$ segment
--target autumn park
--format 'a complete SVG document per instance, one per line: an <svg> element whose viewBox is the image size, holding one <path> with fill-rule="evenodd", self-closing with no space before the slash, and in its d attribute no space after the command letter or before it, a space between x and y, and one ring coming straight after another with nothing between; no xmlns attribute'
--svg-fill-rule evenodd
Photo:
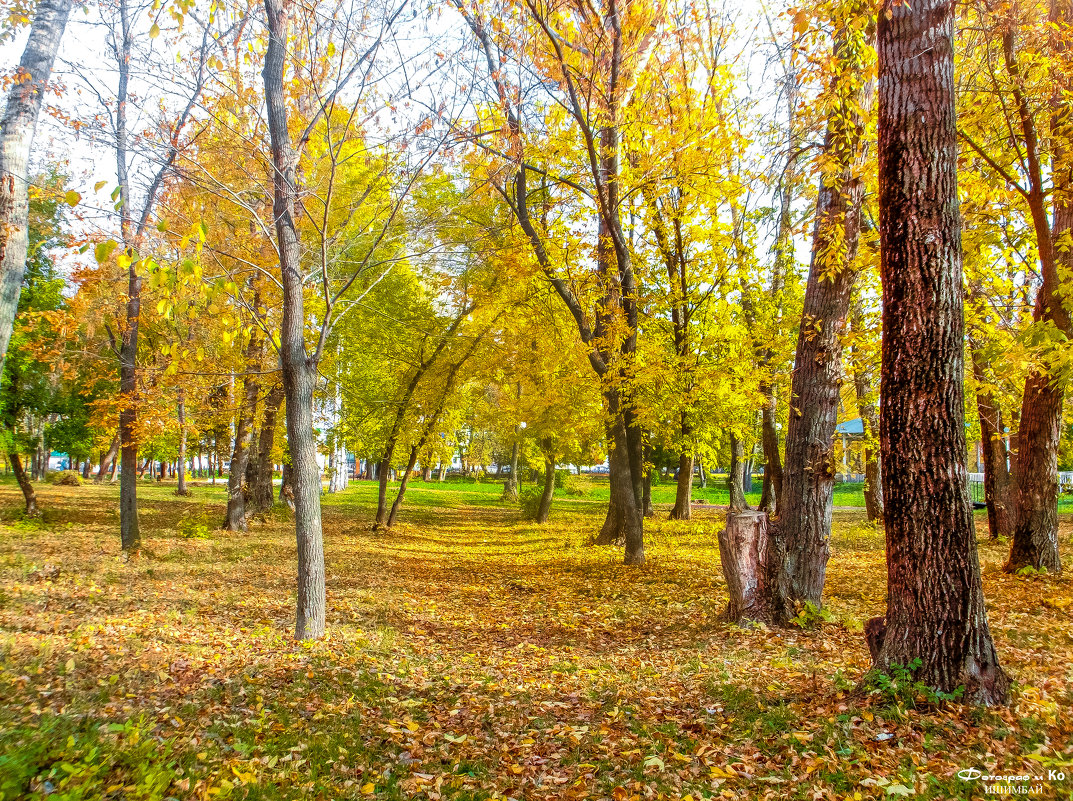
<svg viewBox="0 0 1073 801"><path fill-rule="evenodd" d="M2 0L0 57L0 800L209 801L273 799L581 800L1073 798L1073 3L1069 0L746 0L236 0Z"/></svg>

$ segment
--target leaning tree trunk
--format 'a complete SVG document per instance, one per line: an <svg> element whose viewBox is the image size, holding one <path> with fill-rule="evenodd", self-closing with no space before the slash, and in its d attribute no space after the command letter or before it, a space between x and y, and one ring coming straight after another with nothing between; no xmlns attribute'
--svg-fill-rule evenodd
<svg viewBox="0 0 1073 801"><path fill-rule="evenodd" d="M313 393L318 367L306 350L301 248L295 214L297 192L296 185L295 156L289 134L283 77L289 24L283 0L264 0L269 36L263 73L273 166L273 204L283 292L283 316L280 341L285 394L288 442L293 472L293 487L298 563L296 624L295 637L300 640L321 638L325 632L326 603L324 557L321 520L321 485L316 457L313 414Z"/></svg>
<svg viewBox="0 0 1073 801"><path fill-rule="evenodd" d="M966 699L987 704L1005 703L1010 680L1000 666L987 621L967 479L963 383L964 352L960 228L957 188L957 143L953 57L953 7L949 0L922 0L912 5L886 0L880 8L878 26L879 82L879 193L883 306L880 429L883 474L885 478L888 581L886 618L869 621L869 645L880 670L919 663L915 679L948 694L964 686Z"/></svg>
<svg viewBox="0 0 1073 801"><path fill-rule="evenodd" d="M41 0L36 6L36 12L16 75L9 91L3 117L0 121L0 372L5 361L25 270L28 246L29 198L29 157L38 118L54 62L72 5L71 0Z"/></svg>
<svg viewBox="0 0 1073 801"><path fill-rule="evenodd" d="M777 530L787 557L779 585L790 601L820 606L830 548L831 521L835 475L833 439L836 426L842 379L842 337L857 271L856 258L861 227L861 205L865 188L860 176L864 153L864 117L871 103L872 88L860 75L868 46L860 36L838 33L833 51L839 74L834 80L850 84L840 91L840 99L828 118L824 152L834 164L821 180L817 203L811 260L794 363L785 448L785 462ZM871 12L858 7L854 13L862 17Z"/></svg>
<svg viewBox="0 0 1073 801"><path fill-rule="evenodd" d="M386 528L391 528L394 524L405 497L405 495L409 480L416 464L420 446L424 443L412 445L406 468L401 478L400 483L396 496L391 506L386 522Z"/></svg>
<svg viewBox="0 0 1073 801"><path fill-rule="evenodd" d="M25 512L26 516L36 516L39 512L37 504L36 494L35 490L24 469L19 455L17 451L8 452L8 458L17 482L23 494L25 503Z"/></svg>
<svg viewBox="0 0 1073 801"><path fill-rule="evenodd" d="M120 437L117 431L110 444L109 448L102 458L96 475L94 478L94 483L103 483L104 478L107 473L112 470L117 455L119 451L120 441Z"/></svg>

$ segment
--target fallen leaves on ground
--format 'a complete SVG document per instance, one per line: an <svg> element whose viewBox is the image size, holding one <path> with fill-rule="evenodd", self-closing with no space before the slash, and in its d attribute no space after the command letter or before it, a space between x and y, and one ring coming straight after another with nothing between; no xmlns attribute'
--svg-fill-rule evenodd
<svg viewBox="0 0 1073 801"><path fill-rule="evenodd" d="M1073 773L1073 635L1071 578L1006 576L1000 570L1005 546L980 542L991 624L1005 667L1019 682L1009 709L985 710L931 699L910 684L885 693L856 690L869 665L860 622L884 611L885 573L882 535L852 512L837 513L826 597L830 614L807 629L737 628L721 620L727 599L715 542L721 516L714 510L686 523L652 522L647 526L647 567L625 568L618 551L584 545L603 517L599 503L567 503L551 525L521 523L516 508L468 500L463 489L416 484L402 525L388 535L369 533L373 490L364 484L325 499L329 638L311 645L291 641L295 569L293 528L276 516L240 534L213 530L209 539L181 536L191 514L223 519L222 488L197 487L193 499L174 498L164 486L142 489L146 554L127 564L118 549L116 491L107 487L41 487L44 522L24 522L9 513L0 541L0 797L102 798L705 799L979 798L984 786L956 778L963 767L993 774ZM1073 780L1044 782L1038 797L1070 798ZM0 503L14 508L18 490L0 484ZM1069 560L1069 520L1063 522L1063 557Z"/></svg>

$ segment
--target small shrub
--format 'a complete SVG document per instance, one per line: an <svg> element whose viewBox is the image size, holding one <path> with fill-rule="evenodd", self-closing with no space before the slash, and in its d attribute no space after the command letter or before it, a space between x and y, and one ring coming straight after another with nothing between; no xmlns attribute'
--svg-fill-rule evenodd
<svg viewBox="0 0 1073 801"><path fill-rule="evenodd" d="M803 629L817 628L828 622L833 622L837 619L834 614L826 608L818 608L810 602L806 602L798 615L791 619L790 623Z"/></svg>
<svg viewBox="0 0 1073 801"><path fill-rule="evenodd" d="M538 514L542 490L531 487L521 488L519 495L519 505L521 509L523 518L527 520L535 520Z"/></svg>
<svg viewBox="0 0 1073 801"><path fill-rule="evenodd" d="M577 497L589 497L594 489L593 484L590 478L582 476L568 475L563 482L565 492L568 496Z"/></svg>
<svg viewBox="0 0 1073 801"><path fill-rule="evenodd" d="M162 801L176 777L176 759L173 741L152 736L150 728L143 719L97 726L70 718L45 715L34 725L9 728L0 735L0 801L22 798L48 796L75 801L116 797L114 788L123 787L123 797L148 801Z"/></svg>
<svg viewBox="0 0 1073 801"><path fill-rule="evenodd" d="M959 687L952 693L937 691L926 684L915 679L916 673L922 665L920 658L915 658L906 666L891 664L888 672L874 671L866 677L865 685L873 695L880 696L890 707L903 708L915 708L919 702L931 706L938 706L943 703L958 700L964 693L964 687Z"/></svg>
<svg viewBox="0 0 1073 801"><path fill-rule="evenodd" d="M83 481L79 473L72 470L54 471L47 474L46 480L50 485L65 486L81 486Z"/></svg>
<svg viewBox="0 0 1073 801"><path fill-rule="evenodd" d="M178 528L178 536L185 539L210 539L213 526L204 518L199 516L187 515L180 520Z"/></svg>

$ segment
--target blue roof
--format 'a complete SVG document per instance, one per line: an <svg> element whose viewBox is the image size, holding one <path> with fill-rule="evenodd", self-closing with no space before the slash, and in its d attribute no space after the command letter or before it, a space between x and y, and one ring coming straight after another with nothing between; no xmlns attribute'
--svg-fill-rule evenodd
<svg viewBox="0 0 1073 801"><path fill-rule="evenodd" d="M864 435L864 425L862 419L859 417L836 425L836 433L842 435Z"/></svg>

